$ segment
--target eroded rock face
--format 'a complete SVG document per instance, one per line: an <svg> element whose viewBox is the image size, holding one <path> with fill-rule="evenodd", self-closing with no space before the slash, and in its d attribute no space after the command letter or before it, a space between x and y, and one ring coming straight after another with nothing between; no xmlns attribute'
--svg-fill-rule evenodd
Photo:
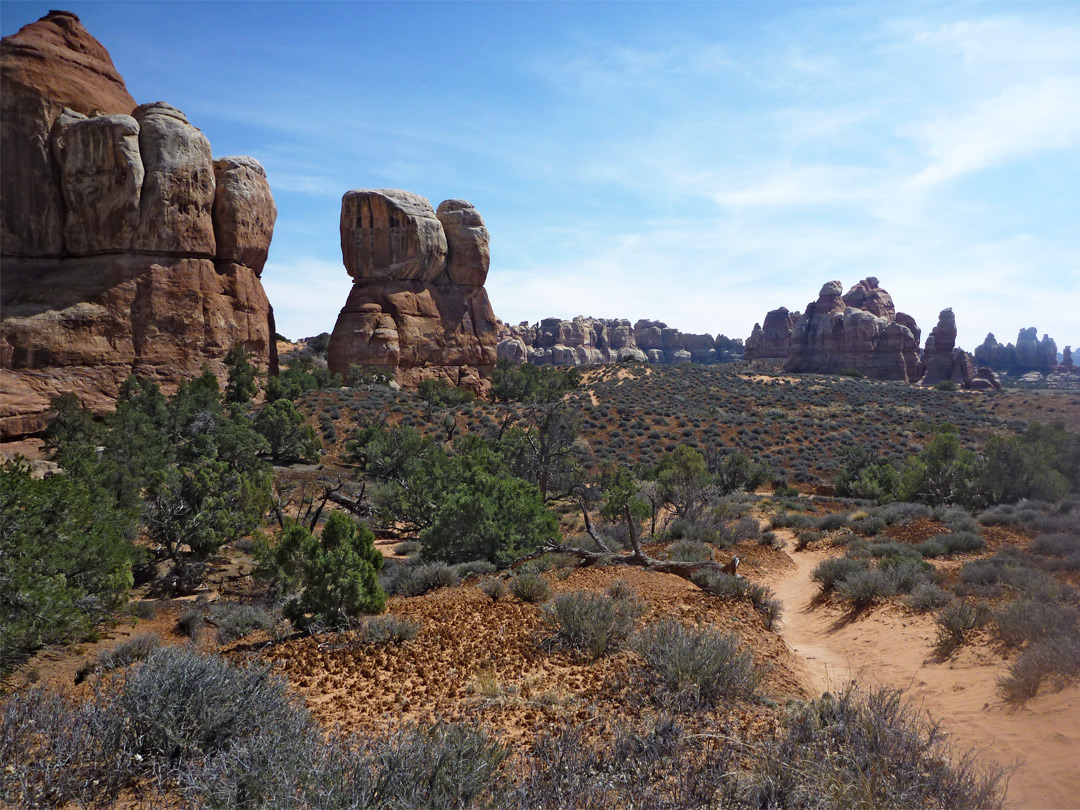
<svg viewBox="0 0 1080 810"><path fill-rule="evenodd" d="M3 179L2 188L3 320L0 326L0 437L11 438L40 430L51 397L72 391L98 412L111 408L122 381L132 373L159 382L167 392L208 364L224 379L223 357L240 343L263 369L276 367L273 316L259 278L270 242L276 212L262 167L251 158L225 158L215 170L208 141L180 111L162 102L136 107L104 48L67 12L54 12L3 40Z"/></svg>
<svg viewBox="0 0 1080 810"><path fill-rule="evenodd" d="M878 286L878 279L871 277L856 284L843 296L840 281L827 282L822 288L816 301L810 303L791 329L788 354L784 369L789 372L834 373L853 370L873 379L915 381L923 375L919 356L918 329L911 316L896 312L890 295ZM763 343L765 338L763 329L759 341Z"/></svg>
<svg viewBox="0 0 1080 810"><path fill-rule="evenodd" d="M61 256L63 252L63 200L52 155L50 134L54 123L65 107L82 114L130 114L136 105L105 48L86 31L75 14L55 10L0 42L0 218L0 247L4 256Z"/></svg>
<svg viewBox="0 0 1080 810"><path fill-rule="evenodd" d="M246 156L232 156L214 160L215 192L213 207L213 224L218 259L247 266L259 274L265 265L276 219L277 211L264 169L258 161Z"/></svg>
<svg viewBox="0 0 1080 810"><path fill-rule="evenodd" d="M353 364L391 372L402 385L415 385L425 378L439 378L480 393L488 387L497 356L497 321L482 283L488 270L487 231L479 214L467 201L451 200L439 206L439 218L427 200L404 190L352 190L343 196L341 222L343 262L354 283L348 299L339 315L327 349L329 370L346 375ZM442 221L449 223L452 236L449 245Z"/></svg>
<svg viewBox="0 0 1080 810"><path fill-rule="evenodd" d="M446 279L449 283L464 285L483 285L486 281L490 263L489 234L479 213L470 202L462 200L447 200L439 204L436 215L443 228L447 242Z"/></svg>
<svg viewBox="0 0 1080 810"><path fill-rule="evenodd" d="M745 352L746 359L787 359L790 349L791 335L795 324L801 316L800 312L790 312L785 306L767 312L763 325L755 324L752 334L746 341Z"/></svg>
<svg viewBox="0 0 1080 810"><path fill-rule="evenodd" d="M415 193L393 189L349 191L343 196L340 226L343 261L350 276L356 281L385 280L412 280L435 283L446 268L447 242L443 227L429 201Z"/></svg>

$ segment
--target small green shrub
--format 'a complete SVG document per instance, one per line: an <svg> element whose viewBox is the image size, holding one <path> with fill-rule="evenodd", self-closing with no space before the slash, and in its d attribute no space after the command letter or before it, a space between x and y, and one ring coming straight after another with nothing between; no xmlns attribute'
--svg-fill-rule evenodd
<svg viewBox="0 0 1080 810"><path fill-rule="evenodd" d="M545 578L540 573L526 572L516 576L511 580L510 589L513 595L522 601L529 603L536 603L546 601L551 595L551 587Z"/></svg>
<svg viewBox="0 0 1080 810"><path fill-rule="evenodd" d="M751 652L740 648L739 637L705 629L691 628L671 619L651 624L634 637L633 648L642 658L649 669L657 675L675 707L680 709L714 705L722 698L756 698L765 673L755 665Z"/></svg>
<svg viewBox="0 0 1080 810"><path fill-rule="evenodd" d="M895 593L895 586L886 573L877 569L865 569L848 575L837 587L837 591L840 597L850 602L856 610L862 610L867 608L876 601Z"/></svg>
<svg viewBox="0 0 1080 810"><path fill-rule="evenodd" d="M480 588L492 601L497 602L504 597L508 590L508 586L504 580L498 577L492 577L481 584Z"/></svg>
<svg viewBox="0 0 1080 810"><path fill-rule="evenodd" d="M955 597L950 591L943 589L932 583L925 580L916 584L911 590L906 601L909 606L915 610L922 612L943 607L951 602Z"/></svg>
<svg viewBox="0 0 1080 810"><path fill-rule="evenodd" d="M709 546L704 543L694 540L684 539L675 541L668 546L668 555L670 560L684 562L703 562L712 560L713 554Z"/></svg>
<svg viewBox="0 0 1080 810"><path fill-rule="evenodd" d="M277 622L276 617L264 610L253 605L227 601L217 603L211 608L210 616L217 628L217 636L219 643L227 644L245 637L258 630L272 631Z"/></svg>
<svg viewBox="0 0 1080 810"><path fill-rule="evenodd" d="M944 606L936 615L937 635L934 650L939 657L947 657L966 641L968 633L986 624L991 614L990 608L984 603L972 603L968 601L956 600Z"/></svg>
<svg viewBox="0 0 1080 810"><path fill-rule="evenodd" d="M641 615L642 607L637 603L628 599L616 599L606 595L577 592L558 595L552 602L545 606L544 615L546 623L555 631L559 640L566 645L586 653L594 659L598 659L618 649L632 633L637 618Z"/></svg>
<svg viewBox="0 0 1080 810"><path fill-rule="evenodd" d="M413 640L417 635L421 627L420 623L389 614L365 619L360 627L359 636L364 643L380 645L397 644Z"/></svg>
<svg viewBox="0 0 1080 810"><path fill-rule="evenodd" d="M866 570L865 566L856 560L846 557L837 557L822 561L815 568L811 575L812 580L820 584L822 592L826 593L834 590L849 577Z"/></svg>

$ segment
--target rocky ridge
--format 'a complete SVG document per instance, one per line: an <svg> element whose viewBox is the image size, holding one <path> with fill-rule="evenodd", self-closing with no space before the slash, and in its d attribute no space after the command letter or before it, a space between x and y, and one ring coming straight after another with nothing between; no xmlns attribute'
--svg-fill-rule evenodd
<svg viewBox="0 0 1080 810"><path fill-rule="evenodd" d="M684 333L660 321L641 319L633 324L627 319L601 319L579 316L571 320L547 318L537 324L521 323L515 326L500 324L498 350L498 357L517 363L528 362L535 364L578 365L603 364L619 362L646 362L660 364L728 362L742 357L742 342L719 335Z"/></svg>
<svg viewBox="0 0 1080 810"><path fill-rule="evenodd" d="M86 405L100 412L111 408L123 380L133 373L169 390L207 365L224 377L223 357L240 343L263 369L276 366L273 315L259 278L268 252L277 213L263 167L248 156L213 159L209 142L180 110L161 102L136 106L105 48L87 32L73 13L54 11L2 41L2 194L0 198L0 249L3 259L3 320L0 326L0 375L5 393L0 408L0 437L11 438L39 431L52 396L74 391Z"/></svg>
<svg viewBox="0 0 1080 810"><path fill-rule="evenodd" d="M496 362L497 322L484 287L490 263L489 234L478 211L466 200L446 200L435 211L428 200L411 192L391 189L349 191L343 196L340 228L343 262L354 283L344 307L340 312L328 345L329 370L345 375L355 365L391 373L401 385L412 386L424 379L438 378L479 393L486 389Z"/></svg>

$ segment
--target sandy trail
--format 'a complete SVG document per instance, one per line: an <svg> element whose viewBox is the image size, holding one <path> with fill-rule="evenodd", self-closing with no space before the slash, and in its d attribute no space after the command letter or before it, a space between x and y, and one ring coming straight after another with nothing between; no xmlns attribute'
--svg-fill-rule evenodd
<svg viewBox="0 0 1080 810"><path fill-rule="evenodd" d="M1009 783L1008 804L1018 808L1080 808L1080 687L1041 696L1017 710L1003 704L996 695L995 683L1008 664L990 650L964 648L944 664L929 660L936 629L931 616L894 609L877 609L853 622L844 622L845 613L833 606L814 606L811 601L818 590L810 575L816 565L831 555L821 551L789 552L795 566L777 574L770 584L786 607L780 633L790 649L804 662L806 682L816 690L837 690L853 679L868 684L903 688L945 727L955 745L961 749L974 748L1005 765L1020 764Z"/></svg>

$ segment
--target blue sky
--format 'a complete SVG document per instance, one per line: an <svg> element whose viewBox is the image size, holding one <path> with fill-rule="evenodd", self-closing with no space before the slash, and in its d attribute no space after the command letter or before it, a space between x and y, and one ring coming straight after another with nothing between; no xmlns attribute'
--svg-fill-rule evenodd
<svg viewBox="0 0 1080 810"><path fill-rule="evenodd" d="M492 266L487 285L496 313L507 322L578 315L661 319L683 330L745 337L771 307L803 308L828 279L850 284L874 274L928 334L941 308L954 307L961 345L972 349L992 330L1003 343L1030 325L1080 349L1080 3L356 3L119 3L2 2L0 25L5 36L57 6L72 10L109 50L137 102L169 101L207 134L216 155L251 154L266 166L280 214L263 280L283 333L293 338L331 330L351 283L341 263L338 228L341 195L350 188L397 187L431 199L468 198L479 208L492 234Z"/></svg>

